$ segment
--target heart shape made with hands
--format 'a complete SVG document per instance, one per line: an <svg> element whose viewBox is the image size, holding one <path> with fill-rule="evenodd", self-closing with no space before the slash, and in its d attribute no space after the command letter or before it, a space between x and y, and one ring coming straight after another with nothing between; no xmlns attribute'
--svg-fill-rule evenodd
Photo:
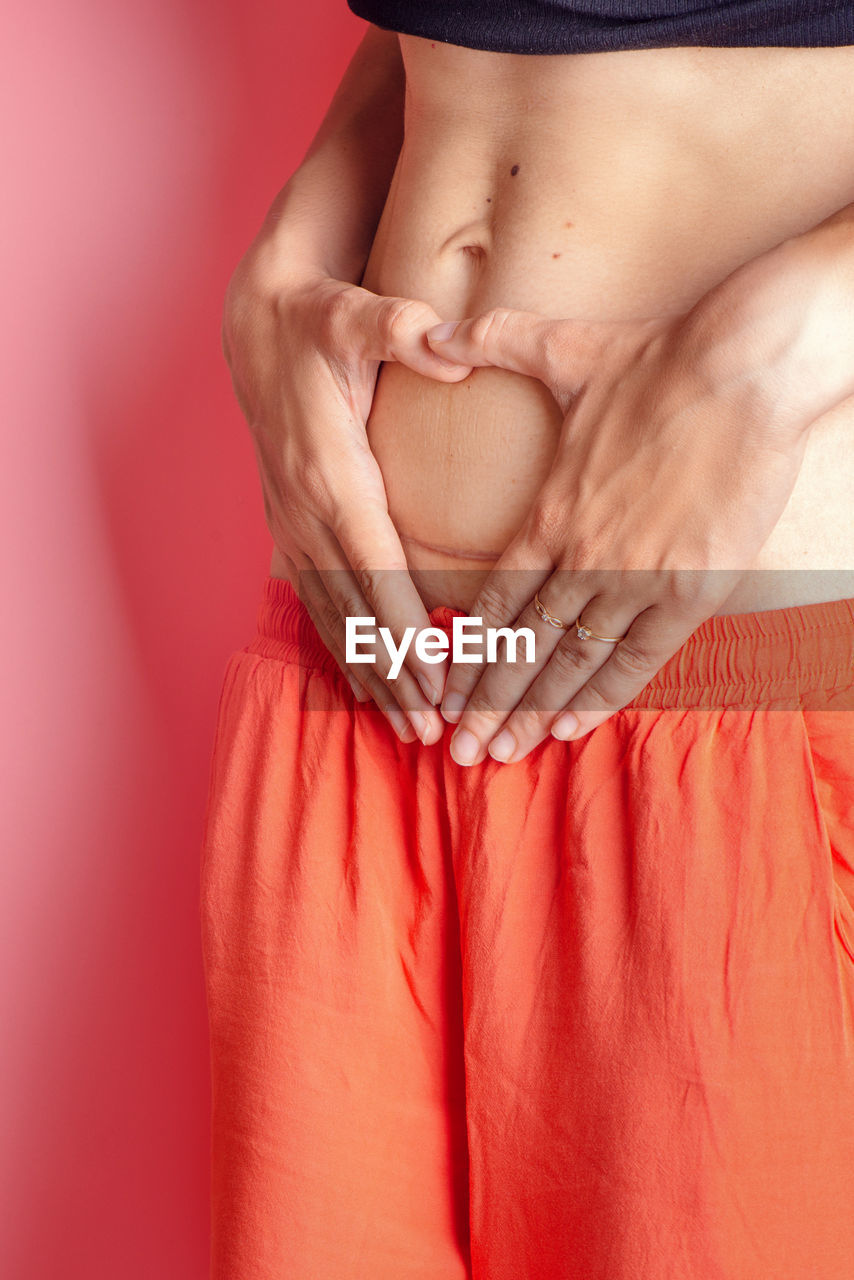
<svg viewBox="0 0 854 1280"><path fill-rule="evenodd" d="M800 467L806 436L766 411L766 401L756 393L750 362L716 307L705 319L702 310L638 320L593 322L559 319L503 308L426 330L425 337L448 360L475 367L491 365L540 379L566 415L554 463L524 525L494 567L470 610L489 627L535 628L538 654L535 666L454 664L448 672L441 709L447 720L457 724L450 750L457 763L516 762L550 735L565 741L584 735L631 701L703 621L717 611L760 551L788 501ZM538 598L555 618L584 623L555 629L535 606Z"/></svg>

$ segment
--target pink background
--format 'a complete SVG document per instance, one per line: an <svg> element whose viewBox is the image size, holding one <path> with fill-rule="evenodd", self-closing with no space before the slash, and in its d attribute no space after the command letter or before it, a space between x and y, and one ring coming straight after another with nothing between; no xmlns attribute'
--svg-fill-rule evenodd
<svg viewBox="0 0 854 1280"><path fill-rule="evenodd" d="M254 456L220 348L221 299L229 276L279 187L299 162L365 26L340 0L315 0L307 9L291 0L151 0L135 3L12 0L6 7L0 69L3 417L0 509L3 521L2 883L0 889L2 1268L9 1280L203 1280L207 1276L209 1063L198 918L198 859L219 684L228 654L250 640L270 550Z"/></svg>

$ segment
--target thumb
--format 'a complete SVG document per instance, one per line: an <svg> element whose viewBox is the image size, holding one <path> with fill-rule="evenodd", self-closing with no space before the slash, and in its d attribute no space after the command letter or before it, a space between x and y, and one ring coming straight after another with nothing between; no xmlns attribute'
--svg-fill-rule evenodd
<svg viewBox="0 0 854 1280"><path fill-rule="evenodd" d="M475 317L434 326L426 330L426 339L431 348L446 359L474 366L491 365L537 378L546 385L566 388L584 379L589 370L591 359L601 343L600 326L577 320L551 318L535 312L502 308L494 308Z"/></svg>
<svg viewBox="0 0 854 1280"><path fill-rule="evenodd" d="M360 358L377 361L397 361L417 372L442 381L459 381L471 371L471 365L433 350L425 341L425 331L439 319L437 313L426 301L403 297L378 295L357 285L346 290L337 314L338 322L342 327L338 335L339 344L354 350Z"/></svg>

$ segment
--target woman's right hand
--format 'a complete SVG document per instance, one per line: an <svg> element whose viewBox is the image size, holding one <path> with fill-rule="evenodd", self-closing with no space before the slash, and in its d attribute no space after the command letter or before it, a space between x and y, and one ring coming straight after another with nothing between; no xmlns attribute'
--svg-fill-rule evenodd
<svg viewBox="0 0 854 1280"><path fill-rule="evenodd" d="M261 280L249 255L239 265L228 284L223 315L222 342L237 399L250 428L259 467L267 525L296 591L359 701L373 697L403 741L438 742L444 723L436 707L443 694L445 666L422 663L411 646L397 679L388 679L390 662L382 644L376 647L377 664L348 666L345 660L345 617L369 615L388 628L398 645L406 627L428 628L429 616L410 576L400 540L390 517L381 472L368 444L366 429L381 361L397 361L426 376L445 382L461 381L472 367L446 363L429 349L423 334L442 319L425 301L379 296L361 287L317 273L286 282Z"/></svg>

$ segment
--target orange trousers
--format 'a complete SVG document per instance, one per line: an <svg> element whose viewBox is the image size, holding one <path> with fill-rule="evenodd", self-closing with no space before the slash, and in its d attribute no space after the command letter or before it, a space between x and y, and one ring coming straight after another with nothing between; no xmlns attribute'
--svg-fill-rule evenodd
<svg viewBox="0 0 854 1280"><path fill-rule="evenodd" d="M521 763L458 767L446 743L402 745L373 704L357 704L288 583L271 577L264 583L255 639L227 660L218 710L202 849L200 907L212 1068L212 1278L221 1280L853 1280L854 1248L854 600L711 619L700 627L635 701L577 743L547 741ZM431 622L449 629L454 610L438 608Z"/></svg>

